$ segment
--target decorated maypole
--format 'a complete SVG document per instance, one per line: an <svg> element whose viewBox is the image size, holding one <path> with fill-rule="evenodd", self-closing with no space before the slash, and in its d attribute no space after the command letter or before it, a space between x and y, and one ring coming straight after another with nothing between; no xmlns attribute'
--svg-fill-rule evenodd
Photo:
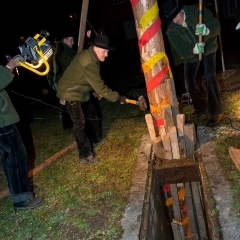
<svg viewBox="0 0 240 240"><path fill-rule="evenodd" d="M158 5L156 0L131 0L135 21L136 29L139 41L139 46L141 61L146 83L146 87L150 105L150 114L146 114L145 117L153 147L154 152L159 162L154 167L154 171L157 176L158 184L162 186L164 191L165 203L169 213L173 233L175 239L207 239L207 234L206 225L204 221L203 204L199 190L199 167L195 160L193 153L196 145L196 136L194 124L185 123L185 115L179 113L177 100L174 83L168 59L165 53L164 43L162 33ZM149 238L153 239L151 233L151 226L148 224L147 231Z"/></svg>
<svg viewBox="0 0 240 240"><path fill-rule="evenodd" d="M154 144L154 150L157 156L169 159L175 158L177 159L181 158L177 142L177 130L176 126L177 122L178 106L172 75L168 59L165 52L164 44L161 27L161 20L159 16L159 8L156 0L131 0L137 33L139 41L139 47L143 70L146 82L146 87L150 105L151 114L146 114L146 120L151 138ZM173 141L169 141L171 137Z"/></svg>

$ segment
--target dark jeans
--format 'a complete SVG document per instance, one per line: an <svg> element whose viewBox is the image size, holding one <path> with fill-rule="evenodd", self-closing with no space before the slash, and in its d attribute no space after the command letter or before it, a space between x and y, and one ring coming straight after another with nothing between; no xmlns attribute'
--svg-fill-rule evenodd
<svg viewBox="0 0 240 240"><path fill-rule="evenodd" d="M63 106L61 103L61 111L62 119L63 129L65 129L65 130L73 128L73 122L72 122L70 114L68 113L66 108L64 104Z"/></svg>
<svg viewBox="0 0 240 240"><path fill-rule="evenodd" d="M4 173L8 183L8 186L13 202L17 202L27 200L31 194L28 176L27 154L21 138L16 126L13 124L5 127L0 127L0 152L2 153L2 157L1 161Z"/></svg>
<svg viewBox="0 0 240 240"><path fill-rule="evenodd" d="M203 110L208 109L208 113L210 117L214 117L222 113L223 109L222 108L222 102L220 90L218 82L216 76L216 52L210 54L202 60L204 69L206 85L207 95L207 100L197 85L196 80L197 73L199 68L200 62L194 63L185 63L184 66L185 86L192 100L193 106L195 110Z"/></svg>
<svg viewBox="0 0 240 240"><path fill-rule="evenodd" d="M87 157L93 152L92 145L87 135L87 131L85 117L82 108L81 102L79 101L69 101L71 102L66 101L66 105L67 110L70 115L74 125L73 127L74 129L74 133L79 153L79 157L80 159L86 157Z"/></svg>
<svg viewBox="0 0 240 240"><path fill-rule="evenodd" d="M33 138L30 123L29 121L24 121L20 119L20 120L16 125L17 128L21 137L21 138L26 150L28 159L28 173L30 184L33 184L33 170L35 166L35 159L36 155L34 141L33 143Z"/></svg>
<svg viewBox="0 0 240 240"><path fill-rule="evenodd" d="M102 135L102 131L99 122L102 120L98 118L98 114L95 106L92 101L89 100L89 101L82 103L82 109L85 117L86 125L86 132L89 139L92 145L93 145L101 141Z"/></svg>

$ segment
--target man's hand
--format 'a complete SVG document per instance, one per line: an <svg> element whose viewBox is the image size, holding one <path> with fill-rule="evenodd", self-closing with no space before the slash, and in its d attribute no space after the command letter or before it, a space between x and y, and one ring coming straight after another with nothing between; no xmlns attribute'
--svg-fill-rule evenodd
<svg viewBox="0 0 240 240"><path fill-rule="evenodd" d="M194 48L193 49L193 53L195 54L199 54L204 53L204 49L205 43L201 42L203 43L196 43Z"/></svg>
<svg viewBox="0 0 240 240"><path fill-rule="evenodd" d="M209 34L210 32L210 31L206 26L205 24L197 24L196 26L196 30L195 34L197 35L201 35L204 36Z"/></svg>
<svg viewBox="0 0 240 240"><path fill-rule="evenodd" d="M125 96L120 96L120 100L119 98L120 104L127 104L127 100L126 102L127 97Z"/></svg>
<svg viewBox="0 0 240 240"><path fill-rule="evenodd" d="M19 66L18 63L18 59L14 58L16 59L12 58L7 64L6 67L10 69L11 70L12 70L16 67Z"/></svg>
<svg viewBox="0 0 240 240"><path fill-rule="evenodd" d="M93 92L93 96L99 100L101 100L102 96L99 94L95 92Z"/></svg>

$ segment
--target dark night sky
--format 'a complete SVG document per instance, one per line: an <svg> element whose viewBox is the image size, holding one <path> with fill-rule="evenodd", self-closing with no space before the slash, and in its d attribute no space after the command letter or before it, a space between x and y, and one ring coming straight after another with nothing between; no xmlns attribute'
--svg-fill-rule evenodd
<svg viewBox="0 0 240 240"><path fill-rule="evenodd" d="M43 1L47 3L39 2L39 3L28 0L22 1L9 1L5 0L1 2L0 13L1 38L0 42L1 46L0 48L1 60L5 54L13 54L18 53L18 48L19 44L18 39L22 35L26 38L29 36L33 37L43 29L50 32L50 40L51 40L58 36L61 30L65 28L72 28L79 29L79 18L74 21L69 21L68 14L72 12L76 12L80 16L81 8L81 1L72 0L62 1L61 0L57 1Z"/></svg>

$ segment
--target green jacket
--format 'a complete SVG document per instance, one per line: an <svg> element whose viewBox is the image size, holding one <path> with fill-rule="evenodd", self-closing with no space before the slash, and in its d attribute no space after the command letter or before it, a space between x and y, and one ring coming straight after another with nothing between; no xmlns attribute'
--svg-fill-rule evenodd
<svg viewBox="0 0 240 240"><path fill-rule="evenodd" d="M62 42L58 43L56 48L54 52L53 58L50 70L48 74L47 73L47 78L50 86L52 86L55 91L57 88L58 82L61 77L62 77L63 73L66 69L70 63L76 55L77 54L76 51L71 48L66 44Z"/></svg>
<svg viewBox="0 0 240 240"><path fill-rule="evenodd" d="M199 42L199 37L195 34L196 26L199 22L199 8L198 10L199 5L191 5L189 6L184 6L183 9L185 11L186 17L187 28L172 22L169 25L166 33L169 39L170 43L174 48L177 54L178 55L172 56L175 58L175 62L180 63L180 59L176 59L177 57L181 58L182 62L186 62L193 63L199 61L199 56L193 53L193 49L195 46L195 44ZM218 20L213 16L211 11L204 7L203 10L203 22L210 31L210 35L204 36L202 41L205 43L203 58L212 53L217 51L218 45L217 41L217 37L220 32L220 24Z"/></svg>
<svg viewBox="0 0 240 240"><path fill-rule="evenodd" d="M0 107L1 111L0 116L0 127L4 127L9 125L14 124L19 121L19 117L10 99L8 94L4 88L9 84L10 84L14 77L14 75L10 73L8 69L6 67L0 66Z"/></svg>
<svg viewBox="0 0 240 240"><path fill-rule="evenodd" d="M91 45L89 48L77 54L70 64L67 68L63 75L60 79L58 83L57 93L57 97L64 99L67 101L79 101L84 102L88 101L90 97L89 92L92 89L97 93L108 100L113 102L118 101L120 97L118 93L109 89L101 78L100 73L100 64L96 54Z"/></svg>

